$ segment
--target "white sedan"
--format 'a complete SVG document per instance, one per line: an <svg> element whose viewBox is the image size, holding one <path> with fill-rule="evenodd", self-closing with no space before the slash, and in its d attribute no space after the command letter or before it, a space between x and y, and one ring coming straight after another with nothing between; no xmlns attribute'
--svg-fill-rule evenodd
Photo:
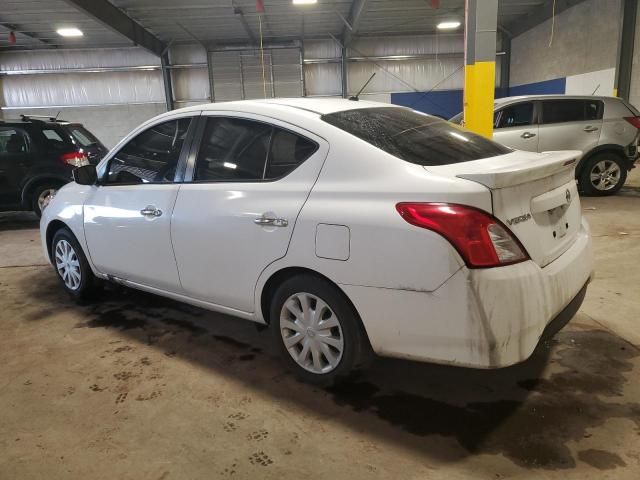
<svg viewBox="0 0 640 480"><path fill-rule="evenodd" d="M293 369L307 380L327 385L343 378L374 352L379 355L482 368L504 367L528 359L542 335L556 332L573 316L582 302L592 271L592 248L588 227L582 216L573 170L580 152L517 152L434 117L392 105L337 99L282 99L209 104L172 111L147 121L122 140L98 165L76 169L74 182L62 188L44 211L41 222L42 244L66 291L78 299L93 295L104 279L270 326L281 351Z"/></svg>

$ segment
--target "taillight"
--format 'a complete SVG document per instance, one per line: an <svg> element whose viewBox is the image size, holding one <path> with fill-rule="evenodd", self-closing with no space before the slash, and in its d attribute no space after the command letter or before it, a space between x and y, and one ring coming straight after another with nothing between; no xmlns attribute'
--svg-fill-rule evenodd
<svg viewBox="0 0 640 480"><path fill-rule="evenodd" d="M500 266L521 262L529 258L526 252L519 242L499 220L484 211L471 207L457 204L443 203L397 203L396 208L404 220L415 226L431 230L441 235L453 245L470 268L482 268Z"/></svg>
<svg viewBox="0 0 640 480"><path fill-rule="evenodd" d="M636 116L632 116L634 117L624 117L625 120L633 126L638 129L640 129L640 117Z"/></svg>
<svg viewBox="0 0 640 480"><path fill-rule="evenodd" d="M72 152L64 153L59 156L59 160L63 163L76 167L78 167L90 164L87 157L82 151L74 151Z"/></svg>

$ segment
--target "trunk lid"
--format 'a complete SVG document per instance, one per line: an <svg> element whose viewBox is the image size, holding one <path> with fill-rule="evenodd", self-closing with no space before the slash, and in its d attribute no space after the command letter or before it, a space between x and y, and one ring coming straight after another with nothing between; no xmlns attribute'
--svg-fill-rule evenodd
<svg viewBox="0 0 640 480"><path fill-rule="evenodd" d="M531 259L541 267L546 266L561 255L574 243L581 224L581 207L574 175L575 166L582 153L578 151L563 151L538 153L517 151L505 155L449 165L423 168L434 174L465 179L484 185L491 191L493 215L502 221L518 239L525 248Z"/></svg>

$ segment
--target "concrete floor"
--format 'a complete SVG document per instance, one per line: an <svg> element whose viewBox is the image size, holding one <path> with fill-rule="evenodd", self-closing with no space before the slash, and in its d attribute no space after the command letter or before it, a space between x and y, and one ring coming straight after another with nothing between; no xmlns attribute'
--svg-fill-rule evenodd
<svg viewBox="0 0 640 480"><path fill-rule="evenodd" d="M640 330L636 325L640 312L640 212L640 172L635 172L627 188L617 197L583 200L584 211L593 228L597 274L580 313L554 340L541 345L532 358L522 365L499 371L477 371L382 359L352 384L326 391L297 382L277 360L266 332L258 333L251 324L142 293L117 289L108 290L102 303L77 307L64 294L50 266L41 259L36 220L29 214L0 214L0 479L120 479L233 478L384 479L543 478L582 479L587 478L640 479Z"/></svg>

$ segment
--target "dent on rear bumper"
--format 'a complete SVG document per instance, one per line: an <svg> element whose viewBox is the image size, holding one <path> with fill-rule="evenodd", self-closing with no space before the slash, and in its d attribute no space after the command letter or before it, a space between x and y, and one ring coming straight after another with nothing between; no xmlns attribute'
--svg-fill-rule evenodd
<svg viewBox="0 0 640 480"><path fill-rule="evenodd" d="M472 270L463 267L435 292L416 292L366 287L342 286L360 313L374 350L381 355L480 368L496 368L508 366L524 360L531 355L546 327L581 291L592 275L592 254L591 239L585 222L573 246L552 263L543 268L531 261L499 268Z"/></svg>

